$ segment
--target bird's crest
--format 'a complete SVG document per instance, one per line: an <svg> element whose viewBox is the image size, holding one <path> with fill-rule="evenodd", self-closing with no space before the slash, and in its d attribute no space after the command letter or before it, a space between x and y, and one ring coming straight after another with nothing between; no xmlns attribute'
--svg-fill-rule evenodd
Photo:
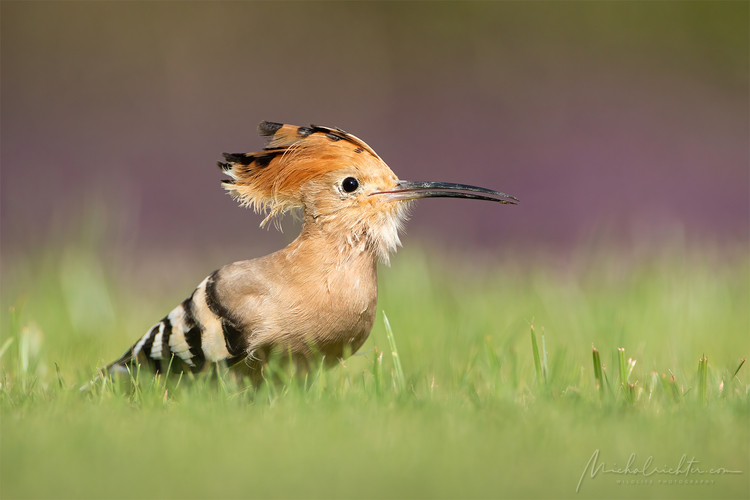
<svg viewBox="0 0 750 500"><path fill-rule="evenodd" d="M267 210L268 214L263 224L276 215L302 206L301 188L308 182L323 174L340 169L344 166L361 164L367 158L382 162L376 153L362 140L340 129L313 125L306 127L263 121L258 127L260 135L269 138L266 146L262 151L249 153L224 153L225 162L218 162L219 168L233 179L222 181L224 187L244 206L248 206L259 212Z"/></svg>

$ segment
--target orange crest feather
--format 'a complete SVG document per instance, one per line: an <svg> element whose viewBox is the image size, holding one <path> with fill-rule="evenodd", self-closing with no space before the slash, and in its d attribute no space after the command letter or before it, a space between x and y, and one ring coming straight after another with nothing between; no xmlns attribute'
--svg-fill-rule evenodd
<svg viewBox="0 0 750 500"><path fill-rule="evenodd" d="M341 129L316 126L305 127L262 121L259 126L260 135L269 137L268 144L262 151L250 153L223 154L227 162L218 162L219 168L233 179L222 181L224 188L244 206L252 207L256 212L269 212L263 224L274 216L302 206L302 187L316 178L346 166L355 166L362 162L362 155L370 156L382 162L377 154L363 141Z"/></svg>

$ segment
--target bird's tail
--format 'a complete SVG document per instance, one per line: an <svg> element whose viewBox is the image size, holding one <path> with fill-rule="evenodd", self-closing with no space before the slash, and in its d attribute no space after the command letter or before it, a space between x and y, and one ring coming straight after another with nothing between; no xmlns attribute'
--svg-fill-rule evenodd
<svg viewBox="0 0 750 500"><path fill-rule="evenodd" d="M188 371L199 372L203 369L206 363L206 358L202 344L201 326L195 319L193 311L195 306L192 294L166 316L154 325L117 360L106 367L107 373L127 372L128 368L132 368L137 366L148 367L155 373Z"/></svg>
<svg viewBox="0 0 750 500"><path fill-rule="evenodd" d="M190 371L194 373L202 371L206 365L215 362L225 362L231 366L246 358L245 346L242 334L225 318L214 297L215 272L201 283L191 295L153 326L118 359L105 368L105 373L111 375L133 373L138 366L150 368L154 372L158 373Z"/></svg>

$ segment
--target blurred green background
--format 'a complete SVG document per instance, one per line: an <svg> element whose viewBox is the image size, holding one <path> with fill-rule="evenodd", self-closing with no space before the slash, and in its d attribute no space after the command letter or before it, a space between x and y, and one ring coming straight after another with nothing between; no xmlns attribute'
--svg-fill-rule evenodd
<svg viewBox="0 0 750 500"><path fill-rule="evenodd" d="M490 497L748 498L750 465L748 366L730 376L750 350L749 283L750 193L749 142L750 8L743 2L4 2L0 4L0 305L2 388L0 406L0 494L3 498ZM402 179L462 182L498 189L521 198L519 207L434 199L418 205L391 268L380 268L380 309L389 313L404 366L407 394L398 391L381 315L363 350L310 391L221 389L199 381L176 388L146 385L142 394L78 393L77 387L114 358L220 265L269 253L291 241L299 227L285 219L283 232L257 229L262 217L239 207L220 189L220 152L253 151L264 146L254 129L261 120L338 126L366 140ZM599 475L574 491L582 470L596 448L608 466L623 466L631 453L676 467L682 454L743 474L716 476L712 485L619 485L613 475ZM628 404L617 390L616 347L637 361L630 382L636 382L637 401ZM591 343L599 349L615 392L600 399L592 376ZM546 383L536 374L527 324L533 320L548 370ZM709 358L707 406L697 399L696 365L704 354ZM378 390L375 347L384 352L384 386Z"/></svg>

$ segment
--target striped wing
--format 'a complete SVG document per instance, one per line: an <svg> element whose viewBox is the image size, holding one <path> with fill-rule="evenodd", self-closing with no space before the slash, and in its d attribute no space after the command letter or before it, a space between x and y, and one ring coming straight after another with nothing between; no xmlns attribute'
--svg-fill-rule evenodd
<svg viewBox="0 0 750 500"><path fill-rule="evenodd" d="M201 371L207 363L226 361L230 366L247 358L247 338L229 317L228 313L217 299L215 285L216 271L204 280L191 295L155 325L145 334L119 359L108 367L109 371L124 370L126 366L136 364L149 365L155 372L165 372L170 365L173 372L188 370L195 373Z"/></svg>

